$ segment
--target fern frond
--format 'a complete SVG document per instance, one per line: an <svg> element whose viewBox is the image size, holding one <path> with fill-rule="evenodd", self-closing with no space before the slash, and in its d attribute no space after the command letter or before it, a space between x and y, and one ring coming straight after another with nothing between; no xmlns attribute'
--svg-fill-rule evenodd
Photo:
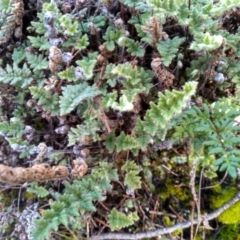
<svg viewBox="0 0 240 240"><path fill-rule="evenodd" d="M92 53L90 54L86 57L85 57L81 60L76 61L76 62L78 65L79 66L83 69L85 77L87 80L91 79L93 75L93 70L97 62L96 58L97 54L98 53Z"/></svg>
<svg viewBox="0 0 240 240"><path fill-rule="evenodd" d="M28 38L30 41L33 47L38 48L40 51L45 50L49 50L51 46L49 42L46 38L37 36L38 37L28 36Z"/></svg>
<svg viewBox="0 0 240 240"><path fill-rule="evenodd" d="M76 128L71 128L71 131L68 135L69 140L68 141L68 146L72 146L73 145L78 141L82 142L84 145L84 138L95 139L98 131L100 130L99 124L96 120L92 119L90 119L85 121L85 124L77 125Z"/></svg>
<svg viewBox="0 0 240 240"><path fill-rule="evenodd" d="M84 83L76 85L69 85L65 87L62 87L62 96L60 96L60 113L61 115L65 115L69 113L79 104L84 100L92 98L102 93L97 89L96 85L90 86L85 82Z"/></svg>
<svg viewBox="0 0 240 240"><path fill-rule="evenodd" d="M72 82L74 82L78 80L75 75L75 68L72 66L70 67L65 70L58 73L58 75L60 78L60 79L69 81L70 82L74 81Z"/></svg>
<svg viewBox="0 0 240 240"><path fill-rule="evenodd" d="M156 133L158 128L165 128L171 118L173 118L177 113L179 114L186 105L187 102L195 92L197 84L196 82L188 82L190 83L186 83L184 87L182 92L174 90L171 92L167 90L164 96L161 92L159 95L158 103L156 104L152 102L150 104L151 107L147 112L143 122L144 130L150 134L153 135L157 134Z"/></svg>
<svg viewBox="0 0 240 240"><path fill-rule="evenodd" d="M0 82L9 83L9 84L23 88L27 87L33 80L33 75L30 69L28 68L26 63L21 67L23 68L19 68L16 64L13 64L13 66L7 65L5 69L0 69Z"/></svg>
<svg viewBox="0 0 240 240"><path fill-rule="evenodd" d="M34 239L40 240L49 239L51 234L51 230L57 231L60 224L67 226L74 226L78 230L83 228L77 224L73 224L76 220L80 221L83 220L84 214L87 211L96 211L94 204L93 206L94 201L103 199L103 195L105 191L110 189L109 186L111 186L110 181L118 179L117 171L113 167L112 165L104 161L100 163L99 167L95 167L91 175L86 175L84 179L80 180L74 180L72 184L65 182L65 188L63 194L57 194L57 202L55 202L51 205L51 209L45 210L41 218L35 221L36 227L32 231L32 235ZM136 216L133 216L133 219L136 219ZM101 183L105 182L105 184Z"/></svg>
<svg viewBox="0 0 240 240"><path fill-rule="evenodd" d="M180 5L180 1L176 0L161 0L163 1L155 0L147 0L146 3L153 8L155 12L163 12L168 15L173 16L177 16L177 11Z"/></svg>
<svg viewBox="0 0 240 240"><path fill-rule="evenodd" d="M36 55L28 53L27 52L26 56L28 63L33 70L33 71L37 70L41 70L49 68L48 67L48 61L45 57L44 59L41 55Z"/></svg>
<svg viewBox="0 0 240 240"><path fill-rule="evenodd" d="M87 35L86 34L82 36L81 39L80 38L76 46L76 49L81 50L79 51L86 49L87 48L89 44L89 40Z"/></svg>
<svg viewBox="0 0 240 240"><path fill-rule="evenodd" d="M53 94L52 95L50 91L44 89L43 87L39 87L31 86L33 87L29 87L29 89L34 99L37 99L39 105L43 105L43 109L47 111L50 111L52 116L59 114L59 107L58 100L59 102L59 97L57 93Z"/></svg>
<svg viewBox="0 0 240 240"><path fill-rule="evenodd" d="M20 137L24 134L24 125L22 121L20 119L16 118L12 118L10 122L6 121L0 122L0 131L2 134L6 134L7 136Z"/></svg>
<svg viewBox="0 0 240 240"><path fill-rule="evenodd" d="M135 139L135 138L128 135L124 135L126 134L124 132L120 132L122 133L117 137L115 141L116 147L117 152L120 152L124 150L138 148L138 144Z"/></svg>
<svg viewBox="0 0 240 240"><path fill-rule="evenodd" d="M108 216L109 220L108 220L110 225L111 231L113 231L117 229L121 229L123 228L131 225L135 223L133 222L138 220L138 217L136 212L135 212L128 216L123 213L116 210L116 208L113 208Z"/></svg>
<svg viewBox="0 0 240 240"><path fill-rule="evenodd" d="M163 64L167 67L169 66L173 59L176 55L176 54L179 50L179 46L184 42L185 38L174 37L173 39L168 39L165 41L161 41L161 42L157 44L157 48L160 54L161 54L161 58L163 62Z"/></svg>

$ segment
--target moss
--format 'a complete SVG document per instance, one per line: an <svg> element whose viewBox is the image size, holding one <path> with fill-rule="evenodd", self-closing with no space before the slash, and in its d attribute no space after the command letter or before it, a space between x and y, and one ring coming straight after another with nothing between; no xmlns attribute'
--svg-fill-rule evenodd
<svg viewBox="0 0 240 240"><path fill-rule="evenodd" d="M240 212L240 201L232 206L227 210L221 214L218 218L219 221L225 224L235 224L240 223L240 214L235 214ZM236 195L237 191L237 189L233 188L230 188L223 190L224 191L220 194L219 194L216 196L211 197L211 207L214 209L221 207L222 205L230 200Z"/></svg>
<svg viewBox="0 0 240 240"><path fill-rule="evenodd" d="M240 225L238 224L227 224L229 225L225 225L225 226L222 230L217 237L217 239L221 239L236 240L240 240Z"/></svg>
<svg viewBox="0 0 240 240"><path fill-rule="evenodd" d="M189 202L191 198L192 197L190 192L188 188L180 186L176 186L175 182L172 181L172 179L167 179L165 183L166 185L166 186L163 191L161 191L160 195L163 200L165 200L171 196L173 196L180 200L180 201L185 202Z"/></svg>
<svg viewBox="0 0 240 240"><path fill-rule="evenodd" d="M213 181L212 185L214 186L212 189L213 192L217 194L221 194L222 190L221 183L220 185L218 181L216 182L217 181Z"/></svg>
<svg viewBox="0 0 240 240"><path fill-rule="evenodd" d="M175 224L175 222L170 220L171 219L167 216L164 216L163 218L166 225L167 226L171 226ZM172 233L172 235L177 236L183 233L181 232L184 230L180 229L175 231Z"/></svg>

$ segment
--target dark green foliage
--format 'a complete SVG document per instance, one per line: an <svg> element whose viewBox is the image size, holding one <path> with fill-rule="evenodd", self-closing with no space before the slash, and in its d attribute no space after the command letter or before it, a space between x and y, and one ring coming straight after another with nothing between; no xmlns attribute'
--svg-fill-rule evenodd
<svg viewBox="0 0 240 240"><path fill-rule="evenodd" d="M40 240L49 239L52 230L57 231L60 224L70 227L74 224L73 219L77 217L82 219L85 213L89 211L91 212L97 209L93 206L94 201L102 201L104 191L112 189L111 188L110 180L118 180L118 177L115 169L112 169L112 165L105 162L102 162L99 167L97 167L93 170L92 174L87 176L82 180L74 180L73 184L69 184L68 182L65 182L65 189L63 195L59 194L57 201L53 203L50 210L45 210L43 215L41 219L36 220L36 228L32 230L32 235L34 239ZM78 225L78 228L81 229L81 226Z"/></svg>
<svg viewBox="0 0 240 240"><path fill-rule="evenodd" d="M39 48L40 52L42 50L48 50L51 46L47 39L43 37L32 37L30 36L28 37L33 47L38 48Z"/></svg>
<svg viewBox="0 0 240 240"><path fill-rule="evenodd" d="M112 231L126 227L131 225L135 222L133 221L137 221L139 218L136 213L137 212L132 213L128 216L123 213L116 210L116 208L113 208L109 215L108 214L110 227Z"/></svg>
<svg viewBox="0 0 240 240"><path fill-rule="evenodd" d="M0 122L0 132L5 134L9 136L16 137L21 137L23 135L24 131L24 127L23 123L20 119L16 118L12 118L10 122L4 121Z"/></svg>
<svg viewBox="0 0 240 240"><path fill-rule="evenodd" d="M231 185L235 187L240 168L239 107L240 72L239 67L240 48L239 27L239 0L227 0L213 1L164 0L76 1L43 1L42 7L38 2L0 0L0 121L1 163L13 167L30 167L35 164L34 159L39 152L39 141L44 142L49 149L43 161L51 166L67 164L70 173L64 181L51 181L31 184L26 191L31 195L36 194L36 198L30 199L39 203L37 211L44 209L42 216L33 228L33 238L38 240L54 238L73 239L91 238L93 234L98 234L105 220L104 232L120 230L132 233L148 230L162 224L164 219L150 211L167 212L167 206L186 211L190 209L191 194L183 195L190 181L191 193L198 190L202 197L195 203L202 207L201 212L210 212L208 198L214 190L202 191L211 184ZM75 179L70 170L75 160L85 160L88 166L88 173L80 180ZM12 209L24 210L26 205L21 193L25 190L23 185L16 201L15 194L9 194L10 187L3 191L11 196ZM4 237L13 236L7 229ZM57 193L48 191L50 185ZM178 217L168 222L179 222ZM23 35L17 36L19 30L23 30ZM219 74L222 82L215 80ZM4 218L1 212L0 225ZM139 216L141 220L134 225ZM23 8L18 9L22 2ZM52 68L53 62L57 68Z"/></svg>
<svg viewBox="0 0 240 240"><path fill-rule="evenodd" d="M131 39L127 39L126 43L127 51L133 56L139 57L143 57L144 55L144 50L139 43L140 42L137 42Z"/></svg>
<svg viewBox="0 0 240 240"><path fill-rule="evenodd" d="M183 139L189 136L199 141L201 139L204 148L207 155L216 155L216 160L214 165L218 166L220 171L227 171L231 177L236 178L237 176L237 168L239 167L240 159L240 151L236 148L240 142L239 131L240 127L234 124L234 118L238 115L238 111L232 110L234 109L229 109L229 105L220 102L216 102L213 107L209 109L207 105L204 104L202 110L197 107L194 107L190 110L186 111L184 116L180 121L181 123L176 129L174 136Z"/></svg>
<svg viewBox="0 0 240 240"><path fill-rule="evenodd" d="M71 128L71 132L68 135L69 140L68 142L68 146L74 145L77 141L83 141L84 137L87 136L91 138L92 139L96 139L97 141L97 132L100 131L99 123L93 118L89 118L89 119L85 121L85 123L81 125L77 125L76 128Z"/></svg>
<svg viewBox="0 0 240 240"><path fill-rule="evenodd" d="M174 37L173 39L168 39L165 41L159 41L161 42L157 44L157 48L160 54L161 54L162 60L164 65L168 67L173 59L176 55L176 54L179 50L179 46L184 42L185 38Z"/></svg>
<svg viewBox="0 0 240 240"><path fill-rule="evenodd" d="M63 92L61 97L60 95L60 102L59 100L60 106L60 115L65 115L72 111L74 108L84 100L89 99L87 98L92 98L100 94L101 93L97 88L96 86L90 86L86 83L82 83L84 84L72 85L71 85L62 88Z"/></svg>
<svg viewBox="0 0 240 240"><path fill-rule="evenodd" d="M112 133L111 131L110 135L109 133L105 140L105 143L104 143L106 146L110 154L111 153L112 153L115 147L115 142L114 142L116 137L115 134L114 130Z"/></svg>
<svg viewBox="0 0 240 240"><path fill-rule="evenodd" d="M59 102L59 97L57 93L53 94L51 94L51 92L41 87L34 87L34 86L29 88L32 95L34 99L37 99L39 105L43 105L45 110L48 111L50 111L53 116L59 114L59 107L58 100Z"/></svg>
<svg viewBox="0 0 240 240"><path fill-rule="evenodd" d="M22 88L24 88L28 86L33 80L33 75L31 71L28 67L26 63L22 66L24 67L19 68L16 64L13 64L13 66L7 65L5 69L1 69L0 67L0 82L6 83L10 83L11 85L18 86Z"/></svg>
<svg viewBox="0 0 240 240"><path fill-rule="evenodd" d="M141 169L137 164L132 161L129 161L129 160L122 166L122 170L126 172L124 180L124 185L128 187L130 189L134 190L140 188L141 188L141 177L138 175L141 170Z"/></svg>
<svg viewBox="0 0 240 240"><path fill-rule="evenodd" d="M36 194L37 197L42 198L43 198L49 195L49 192L46 190L47 189L41 186L40 185L39 187L37 182L33 182L33 184L32 182L28 188L27 187L27 192L33 193Z"/></svg>

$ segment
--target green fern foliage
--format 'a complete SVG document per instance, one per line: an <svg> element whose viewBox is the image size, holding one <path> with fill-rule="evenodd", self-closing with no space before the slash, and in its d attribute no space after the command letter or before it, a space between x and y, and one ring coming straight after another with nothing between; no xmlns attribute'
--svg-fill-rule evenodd
<svg viewBox="0 0 240 240"><path fill-rule="evenodd" d="M121 134L117 137L115 141L116 147L117 152L119 152L129 149L137 148L138 146L138 144L134 138L135 137L128 136L130 135L125 135L124 131L123 133L122 131Z"/></svg>
<svg viewBox="0 0 240 240"><path fill-rule="evenodd" d="M82 36L81 39L80 38L76 46L76 49L81 50L79 51L86 49L89 44L89 40L87 35L86 34Z"/></svg>
<svg viewBox="0 0 240 240"><path fill-rule="evenodd" d="M51 209L45 210L41 219L36 220L36 228L32 229L32 237L37 240L49 239L52 231L57 231L60 224L62 224L67 227L71 227L77 230L83 227L76 223L76 219L79 221L83 220L84 214L88 212L92 212L96 210L94 205L94 201L100 201L103 199L103 195L106 190L111 190L112 187L110 183L111 180L118 180L118 176L116 171L111 164L103 161L99 166L100 167L95 167L91 175L87 175L81 180L74 180L73 184L65 183L65 189L63 194L59 194L57 198L57 202L55 202L51 205Z"/></svg>
<svg viewBox="0 0 240 240"><path fill-rule="evenodd" d="M82 68L86 79L88 80L92 78L93 74L93 70L97 62L96 59L97 53L91 53L86 57L85 57L81 60L76 61L77 64Z"/></svg>
<svg viewBox="0 0 240 240"><path fill-rule="evenodd" d="M239 6L239 2L236 0L222 0L221 2L220 0L212 10L211 12L218 15L222 14L227 11L231 9L232 8L237 7Z"/></svg>
<svg viewBox="0 0 240 240"><path fill-rule="evenodd" d="M119 83L121 83L123 87L121 91L121 95L118 102L117 99L118 95L116 90L111 93L109 93L102 97L102 101L105 108L109 109L110 106L112 109L120 111L120 112L131 111L134 109L133 101L138 94L143 92L148 93L152 85L151 80L154 75L152 71L147 71L143 68L135 67L128 63L120 64L116 66L112 64L108 65L104 76L107 80L108 84L115 86L116 84L116 79L119 79Z"/></svg>
<svg viewBox="0 0 240 240"><path fill-rule="evenodd" d="M133 198L135 193L150 194L152 201L145 201L140 197L136 200L146 207L159 200L159 190L155 184L157 178L166 183L166 189L161 189L161 212L165 212L168 201L173 201L176 207L186 207L191 197L181 195L176 188L174 199L166 192L176 183L170 178L180 174L184 183L189 181L189 169L193 167L192 162L196 163L196 170L191 178L192 188L206 188L205 183L213 183L222 177L228 175L224 182L233 185L239 176L240 162L240 127L239 120L240 102L239 98L240 76L239 0L221 0L217 1L197 0L181 0L59 1L35 1L0 0L0 157L3 164L10 159L9 166L29 167L38 150L37 145L40 140L53 149L50 159L51 166L68 163L69 167L74 161L86 160L88 167L87 174L80 180L72 174L58 184L51 184L57 193L50 195L49 183L31 183L25 191L44 211L35 222L29 239L40 240L56 238L67 239L82 239L94 237L88 235L88 228L94 235L100 228L101 222L93 219L105 219L111 227L104 232L119 230L134 233L145 230L159 222L157 218L152 218L151 224L147 218L137 225L139 209L133 210L136 199L124 199L127 194ZM5 233L0 231L3 238L16 235L16 228L9 227ZM14 198L18 195L11 194L10 202L4 199L4 207L11 204L10 209L16 209ZM201 206L206 206L206 192L202 191ZM113 209L105 214L102 210L104 206ZM21 211L28 205L21 199ZM112 203L119 200L122 204L115 208ZM0 193L0 200L3 196L8 190ZM201 182L203 176L210 181ZM25 20L34 19L31 23ZM53 134L46 133L50 129ZM205 207L203 211L211 210Z"/></svg>
<svg viewBox="0 0 240 240"><path fill-rule="evenodd" d="M115 131L112 131L110 134L109 133L105 139L105 142L104 143L107 148L110 154L111 153L112 153L115 148L115 142L114 142L116 137L115 135Z"/></svg>
<svg viewBox="0 0 240 240"><path fill-rule="evenodd" d="M40 55L28 54L26 54L26 56L28 63L29 64L31 69L33 69L33 71L47 69L48 67L48 61Z"/></svg>
<svg viewBox="0 0 240 240"><path fill-rule="evenodd" d="M144 53L144 49L141 47L140 43L131 39L127 39L126 43L127 51L133 56L139 57L143 57L145 52Z"/></svg>
<svg viewBox="0 0 240 240"><path fill-rule="evenodd" d="M79 25L77 21L72 21L73 18L72 17L70 14L65 14L64 16L63 14L59 20L60 21L60 25L62 28L64 32L64 34L71 36L73 36L77 33Z"/></svg>
<svg viewBox="0 0 240 240"><path fill-rule="evenodd" d="M40 51L45 50L49 50L51 46L49 42L46 38L37 36L38 37L34 37L30 36L28 37L33 47L38 48Z"/></svg>
<svg viewBox="0 0 240 240"><path fill-rule="evenodd" d="M13 62L17 65L23 60L24 60L24 59L26 55L25 47L23 46L24 47L19 47L15 48L13 52L12 57Z"/></svg>
<svg viewBox="0 0 240 240"><path fill-rule="evenodd" d="M139 93L144 92L148 93L152 85L151 82L152 78L154 75L152 71L147 71L142 68L137 67L133 67L130 63L126 63L124 64L120 64L115 67L113 67L111 73L120 79L121 79L121 84L125 87L122 91L122 93L126 96L124 97L123 97L122 96L122 102L127 100L131 103L133 101L135 96ZM124 100L123 98L125 98L126 97L127 98Z"/></svg>
<svg viewBox="0 0 240 240"><path fill-rule="evenodd" d="M55 203L52 208L51 210L47 210L45 211L42 219L36 220L37 227L34 230L33 228L32 236L35 238L33 239L39 240L50 239L51 233L52 230L57 231L60 224L64 224L68 223L67 219L66 206L64 203Z"/></svg>
<svg viewBox="0 0 240 240"><path fill-rule="evenodd" d="M197 84L196 82L190 82L185 84L183 91L178 91L174 90L171 92L166 89L165 95L159 92L157 104L150 101L150 108L145 115L144 120L138 120L136 124L135 131L136 135L132 136L131 135L127 135L122 131L119 136L115 137L115 133L111 133L106 139L106 145L111 152L114 148L114 144L109 142L114 140L115 138L114 143L116 147L116 151L119 152L127 150L130 150L136 154L139 149L145 149L150 143L150 137L156 135L162 140L164 140L168 129L173 127L173 123L174 122L170 123L171 119L175 118L177 114L180 114L187 103L195 92Z"/></svg>
<svg viewBox="0 0 240 240"><path fill-rule="evenodd" d="M75 75L75 68L72 66L68 68L63 71L59 72L58 75L60 78L60 79L69 81L70 82L74 81L72 82L74 82L78 80Z"/></svg>
<svg viewBox="0 0 240 240"><path fill-rule="evenodd" d="M128 187L128 188L133 190L141 188L141 177L138 175L142 169L134 162L129 160L127 161L126 161L124 165L123 165L121 169L126 172L124 180L124 185Z"/></svg>
<svg viewBox="0 0 240 240"><path fill-rule="evenodd" d="M201 146L204 147L205 154L208 156L215 155L216 159L214 165L218 167L220 171L226 171L233 178L237 178L237 169L240 165L240 151L236 148L240 142L240 138L239 133L240 127L234 124L234 120L237 115L238 117L239 112L229 108L228 104L219 102L216 102L210 110L207 105L203 105L203 109L199 109L198 107L194 107L186 112L182 120L180 120L181 124L177 127L174 136L183 139L186 137L190 136L193 138L194 148L199 150L198 143L201 140Z"/></svg>
<svg viewBox="0 0 240 240"><path fill-rule="evenodd" d="M1 69L0 67L0 82L7 83L18 87L25 88L33 81L33 76L32 72L28 67L26 63L20 68L15 64L12 65L14 66L8 65L7 65L5 69Z"/></svg>
<svg viewBox="0 0 240 240"><path fill-rule="evenodd" d="M8 136L16 137L18 138L22 136L24 132L24 127L23 123L20 119L16 118L12 118L9 122L7 121L0 122L0 131L2 134L6 134Z"/></svg>
<svg viewBox="0 0 240 240"><path fill-rule="evenodd" d="M109 51L113 51L115 49L116 45L116 44L120 38L120 37L124 36L124 32L122 30L118 30L114 28L110 27L108 27L103 38L105 40L104 44Z"/></svg>
<svg viewBox="0 0 240 240"><path fill-rule="evenodd" d="M70 146L74 145L77 141L82 142L84 142L84 138L86 137L91 139L93 140L97 140L98 138L97 132L100 131L99 123L94 119L90 118L91 119L86 120L84 124L78 125L75 128L71 128L71 132L69 132L68 137L68 146Z"/></svg>
<svg viewBox="0 0 240 240"><path fill-rule="evenodd" d="M152 102L150 104L151 107L147 112L143 122L143 126L145 131L151 135L155 135L157 132L158 128L164 129L170 120L172 118L177 114L181 113L183 108L184 108L191 97L195 92L197 84L196 82L189 82L184 85L183 90L182 92L174 90L171 92L167 90L165 93L165 95L161 93L158 94L158 100L157 104L156 104Z"/></svg>
<svg viewBox="0 0 240 240"><path fill-rule="evenodd" d="M43 105L43 109L47 111L50 111L52 116L59 114L59 105L58 100L59 102L59 97L57 93L53 94L52 95L50 91L44 89L43 87L39 87L31 86L33 87L29 87L29 89L34 99L36 99L39 101L37 102L39 105Z"/></svg>
<svg viewBox="0 0 240 240"><path fill-rule="evenodd" d="M196 51L200 51L204 50L206 51L210 51L214 50L218 48L222 45L223 41L223 37L220 35L211 35L208 32L203 35L202 34L202 38L198 39L191 44L190 49L192 49Z"/></svg>
<svg viewBox="0 0 240 240"><path fill-rule="evenodd" d="M10 9L11 9L11 0L0 0L1 7L1 11L6 11Z"/></svg>
<svg viewBox="0 0 240 240"><path fill-rule="evenodd" d="M60 96L60 113L61 115L65 115L71 112L76 106L80 104L83 100L90 99L102 93L99 91L95 85L91 86L89 86L86 82L81 84L75 85L69 85L65 87L62 87L62 96Z"/></svg>
<svg viewBox="0 0 240 240"><path fill-rule="evenodd" d="M136 7L139 3L139 1L137 0L121 0L121 2L124 2L122 3L130 7Z"/></svg>
<svg viewBox="0 0 240 240"><path fill-rule="evenodd" d="M49 191L45 188L41 186L39 186L37 182L33 182L33 184L32 182L28 188L27 187L27 192L36 194L37 197L42 198L43 198L49 195Z"/></svg>
<svg viewBox="0 0 240 240"><path fill-rule="evenodd" d="M111 105L106 105L109 106L113 109L116 110L123 112L128 111L132 111L134 108L134 106L131 101L129 101L126 95L122 95L119 100L119 103L115 101L114 102L113 101Z"/></svg>
<svg viewBox="0 0 240 240"><path fill-rule="evenodd" d="M128 215L126 215L123 213L116 210L116 208L113 208L108 216L109 220L108 219L111 230L112 231L121 229L125 227L133 225L135 221L139 220L139 218L136 212L134 212Z"/></svg>
<svg viewBox="0 0 240 240"><path fill-rule="evenodd" d="M160 54L161 54L161 58L163 62L163 64L167 67L169 66L173 59L176 55L176 54L179 50L179 46L184 42L185 38L174 37L173 39L168 39L165 41L161 41L157 44L157 48Z"/></svg>
<svg viewBox="0 0 240 240"><path fill-rule="evenodd" d="M149 6L153 7L154 11L158 11L163 12L170 15L177 15L177 11L179 7L180 3L180 1L176 0L165 0L161 1L155 0L148 0L146 1Z"/></svg>

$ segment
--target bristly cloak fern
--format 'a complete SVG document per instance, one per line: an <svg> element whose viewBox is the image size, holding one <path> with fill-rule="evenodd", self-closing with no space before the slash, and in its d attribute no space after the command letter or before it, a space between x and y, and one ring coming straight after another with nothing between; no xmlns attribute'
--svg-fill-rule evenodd
<svg viewBox="0 0 240 240"><path fill-rule="evenodd" d="M237 170L240 166L240 152L237 147L240 142L240 135L239 137L240 126L237 126L234 122L235 117L239 115L239 112L232 109L230 107L227 103L216 102L210 109L207 105L203 104L203 109L200 109L196 106L186 112L182 117L178 119L178 125L175 129L174 138L179 139L184 139L190 136L191 137L194 149L198 153L202 147L204 153L207 156L216 155L216 160L213 164L216 166L218 166L220 171L226 171L233 178L237 178Z"/></svg>
<svg viewBox="0 0 240 240"><path fill-rule="evenodd" d="M51 92L47 90L46 91L43 87L39 87L31 86L33 87L29 87L29 89L33 97L33 98L38 100L38 104L43 106L43 109L46 111L50 111L52 116L59 114L59 105L58 100L59 102L59 97L57 93L51 94Z"/></svg>
<svg viewBox="0 0 240 240"><path fill-rule="evenodd" d="M117 137L115 137L115 133L111 133L106 139L106 147L110 150L108 151L113 151L113 146L110 142L115 138L115 145L118 152L129 149L134 150L141 149L145 149L150 142L150 137L158 136L161 140L164 140L167 130L171 128L172 126L171 120L181 113L183 109L191 98L195 91L197 86L197 82L187 82L184 86L182 91L178 91L174 90L171 92L166 89L165 95L161 93L158 94L158 99L157 103L150 102L150 109L146 113L144 120L138 120L136 126L134 130L135 136L127 135L123 132Z"/></svg>
<svg viewBox="0 0 240 240"><path fill-rule="evenodd" d="M69 85L65 87L62 87L63 92L61 97L60 95L60 113L61 115L65 115L69 113L80 103L84 100L92 98L102 93L97 89L96 85L90 86L85 82L84 83L76 85Z"/></svg>
<svg viewBox="0 0 240 240"><path fill-rule="evenodd" d="M112 187L110 183L111 180L118 180L117 170L113 169L112 165L106 162L100 162L99 167L94 168L91 175L86 175L83 180L74 180L73 184L65 183L65 189L63 194L58 194L57 198L57 202L53 203L50 210L45 210L41 219L36 220L36 228L32 229L32 236L35 240L39 240L50 239L51 232L52 230L57 231L60 224L62 224L67 227L71 227L71 229L81 230L83 227L78 223L82 221L86 212L92 212L97 210L94 205L94 201L102 201L105 191L109 191Z"/></svg>
<svg viewBox="0 0 240 240"><path fill-rule="evenodd" d="M158 99L157 103L151 102L150 104L150 108L147 112L143 120L138 120L136 127L136 134L140 137L139 141L145 144L150 141L148 141L141 136L145 135L149 140L149 136L155 136L158 131L162 131L160 139L164 141L167 130L171 127L170 120L174 118L181 113L183 109L187 104L196 90L197 84L196 82L187 82L184 86L182 91L178 91L174 90L171 92L167 90L165 93L165 95L161 93L158 94Z"/></svg>
<svg viewBox="0 0 240 240"><path fill-rule="evenodd" d="M172 60L176 55L176 54L179 50L179 46L184 42L185 38L174 37L173 39L168 39L165 41L161 41L157 44L157 48L160 54L161 54L162 60L164 65L168 67L170 64Z"/></svg>

